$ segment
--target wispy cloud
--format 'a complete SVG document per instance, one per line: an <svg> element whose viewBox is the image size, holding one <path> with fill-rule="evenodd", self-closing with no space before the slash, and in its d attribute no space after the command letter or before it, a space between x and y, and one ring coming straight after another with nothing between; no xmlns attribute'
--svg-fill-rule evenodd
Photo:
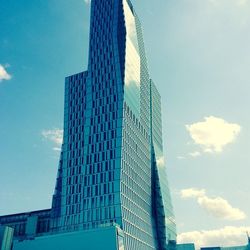
<svg viewBox="0 0 250 250"><path fill-rule="evenodd" d="M7 72L6 67L7 69L8 65L4 66L0 64L0 82L4 80L10 80L11 79L11 75Z"/></svg>
<svg viewBox="0 0 250 250"><path fill-rule="evenodd" d="M204 152L214 153L218 153L222 152L224 147L234 141L240 132L241 128L239 124L230 123L226 121L221 118L214 117L213 115L209 117L204 117L205 121L195 123L190 125L186 125L186 128L190 134L191 137L195 143L201 146Z"/></svg>
<svg viewBox="0 0 250 250"><path fill-rule="evenodd" d="M246 245L246 231L250 231L250 227L230 227L229 226L222 228L213 230L209 230L195 231L182 233L178 235L177 239L178 243L191 243L189 242L195 243L196 249L206 246L235 246Z"/></svg>
<svg viewBox="0 0 250 250"><path fill-rule="evenodd" d="M158 168L159 167L164 168L165 166L165 158L166 157L162 156L160 157L156 160Z"/></svg>
<svg viewBox="0 0 250 250"><path fill-rule="evenodd" d="M194 188L190 188L188 189L184 189L180 191L181 197L185 199L188 198L198 198L204 196L206 192L205 189L198 189Z"/></svg>
<svg viewBox="0 0 250 250"><path fill-rule="evenodd" d="M89 5L91 2L91 0L84 0L85 4Z"/></svg>
<svg viewBox="0 0 250 250"><path fill-rule="evenodd" d="M201 156L201 153L198 151L193 152L189 153L190 156L195 158Z"/></svg>
<svg viewBox="0 0 250 250"><path fill-rule="evenodd" d="M246 214L244 212L237 208L232 207L232 205L226 200L221 197L208 197L206 194L206 190L204 189L188 188L190 189L182 189L180 193L181 197L185 199L192 198L196 199L196 200L200 207L201 207L209 214L217 218L227 220L233 221L242 220L246 218Z"/></svg>
<svg viewBox="0 0 250 250"><path fill-rule="evenodd" d="M53 147L53 150L56 151L60 152L61 150L61 148L59 147Z"/></svg>
<svg viewBox="0 0 250 250"><path fill-rule="evenodd" d="M208 1L214 5L219 6L219 5L224 6L225 4L229 5L227 4L232 4L238 6L244 6L248 4L249 4L250 1L248 0L210 0Z"/></svg>
<svg viewBox="0 0 250 250"><path fill-rule="evenodd" d="M59 129L55 128L57 129L47 130L43 130L42 133L43 138L45 138L45 139L50 141L54 143L56 145L53 148L54 151L60 151L61 149L60 147L62 143L63 139L63 130Z"/></svg>
<svg viewBox="0 0 250 250"><path fill-rule="evenodd" d="M177 159L180 160L184 160L186 158L183 156L177 156Z"/></svg>
<svg viewBox="0 0 250 250"><path fill-rule="evenodd" d="M245 6L243 5L249 4L249 0L239 0L237 1L238 5Z"/></svg>

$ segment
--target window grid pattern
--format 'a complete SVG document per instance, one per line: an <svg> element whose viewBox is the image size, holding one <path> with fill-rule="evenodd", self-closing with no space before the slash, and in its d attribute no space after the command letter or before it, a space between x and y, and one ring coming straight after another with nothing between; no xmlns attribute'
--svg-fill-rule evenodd
<svg viewBox="0 0 250 250"><path fill-rule="evenodd" d="M159 248L157 231L155 225L154 211L152 193L153 181L152 166L153 148L157 157L162 151L161 116L159 97L151 99L151 87L140 22L129 0L91 0L91 18L89 60L88 71L77 74L66 78L65 87L65 102L64 137L51 215L51 230L56 232L89 229L114 223L120 226L124 233L124 243L125 249L134 250L150 250ZM156 120L152 126L152 99L156 103L154 112ZM168 188L163 186L165 201L170 200ZM134 27L131 29L135 34L130 33L128 25L132 17ZM171 214L171 205L165 208ZM162 171L160 175L165 178ZM152 143L156 145L154 150ZM138 97L135 101L134 95Z"/></svg>
<svg viewBox="0 0 250 250"><path fill-rule="evenodd" d="M123 228L125 236L125 249L157 249L157 246L153 224L152 213L151 157L150 128L150 81L147 66L141 28L139 20L131 4L124 0L123 2L125 11L123 15L128 15L126 4L129 4L130 15L133 15L134 20L129 22L135 24L134 31L135 31L134 38L140 59L140 67L138 68L140 77L139 94L139 101L127 98L127 96L131 96L131 86L124 86L124 93L125 98L124 109L123 134L122 168L121 189L121 195L123 218ZM126 48L126 60L136 60L135 56L130 54L131 52L129 39L127 39ZM130 37L132 28L126 27Z"/></svg>
<svg viewBox="0 0 250 250"><path fill-rule="evenodd" d="M114 54L113 47L113 37L112 33L114 13L113 9L115 6L113 1L99 1L97 5L93 0L92 5L89 63L89 70L66 78L65 101L65 115L63 153L61 181L62 183L61 191L57 192L61 198L57 198L59 208L53 219L54 231L63 230L68 231L82 229L89 229L97 227L103 224L114 223L122 224L121 219L120 192L120 174L121 152L122 122L122 100L123 92L122 83L118 84L119 80L118 74L115 69L117 59Z"/></svg>
<svg viewBox="0 0 250 250"><path fill-rule="evenodd" d="M164 236L166 239L166 243L171 245L172 243L176 241L176 227L171 198L167 178L164 154L163 152L162 129L161 106L161 97L153 81L151 79L150 83L151 97L151 116L152 122L151 126L152 132L152 149L153 157L152 155L153 161L153 168L155 167L156 174L155 178L160 182L156 185L160 191L161 200L160 205L164 205L164 222L163 222L166 232L164 232Z"/></svg>

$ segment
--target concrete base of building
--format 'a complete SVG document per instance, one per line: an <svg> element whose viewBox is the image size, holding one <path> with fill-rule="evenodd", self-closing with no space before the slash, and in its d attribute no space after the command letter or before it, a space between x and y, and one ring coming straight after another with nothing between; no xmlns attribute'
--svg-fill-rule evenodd
<svg viewBox="0 0 250 250"><path fill-rule="evenodd" d="M120 234L118 228L114 226L100 228L93 230L72 232L36 237L32 239L28 239L21 241L15 240L13 246L13 250L124 250L123 242L123 238Z"/></svg>

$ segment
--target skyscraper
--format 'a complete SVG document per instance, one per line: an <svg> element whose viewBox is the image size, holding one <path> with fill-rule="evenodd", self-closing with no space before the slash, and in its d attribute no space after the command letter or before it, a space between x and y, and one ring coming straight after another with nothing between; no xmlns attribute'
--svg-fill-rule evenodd
<svg viewBox="0 0 250 250"><path fill-rule="evenodd" d="M176 239L176 231L171 200L166 177L162 138L161 103L160 95L155 85L149 76L140 22L130 0L91 0L91 14L89 56L88 70L68 77L65 83L64 136L55 190L50 215L50 234L61 234L69 232L89 231L104 227L114 226L119 229L122 235L119 239L120 249L133 250L150 250L157 249L162 250L174 247ZM107 245L105 249L111 249Z"/></svg>
<svg viewBox="0 0 250 250"><path fill-rule="evenodd" d="M56 188L53 200L51 226L53 231L63 231L94 228L107 223L117 223L123 230L126 249L165 249L170 241L175 241L175 227L171 203L165 171L162 141L161 108L160 96L155 85L149 76L146 59L140 22L130 1L126 0L92 0L88 71L66 78L65 97L64 138Z"/></svg>

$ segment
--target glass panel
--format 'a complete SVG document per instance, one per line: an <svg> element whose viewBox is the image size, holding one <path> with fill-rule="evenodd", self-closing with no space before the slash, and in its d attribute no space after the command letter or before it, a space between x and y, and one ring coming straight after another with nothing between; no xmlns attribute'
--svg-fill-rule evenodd
<svg viewBox="0 0 250 250"><path fill-rule="evenodd" d="M126 0L123 1L124 7L124 11L126 27L126 46L125 69L125 99L127 103L131 108L135 114L139 117L140 103L140 58L138 46L138 40L137 36L135 18Z"/></svg>

